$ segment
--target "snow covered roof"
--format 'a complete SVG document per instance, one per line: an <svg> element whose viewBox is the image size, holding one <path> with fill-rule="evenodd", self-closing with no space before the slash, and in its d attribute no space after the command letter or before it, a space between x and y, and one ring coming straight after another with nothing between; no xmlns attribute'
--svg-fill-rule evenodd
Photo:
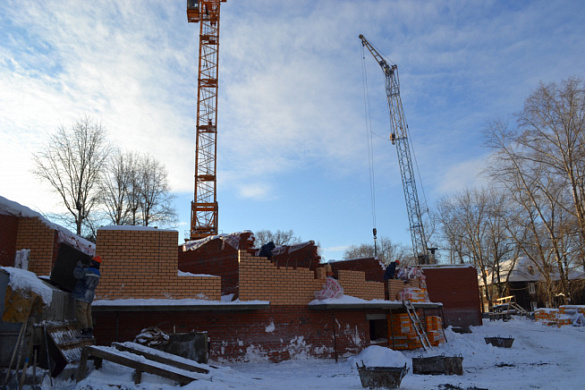
<svg viewBox="0 0 585 390"><path fill-rule="evenodd" d="M87 255L92 256L95 254L95 244L73 233L67 229L51 222L39 213L31 209L16 202L12 201L0 196L0 214L9 215L21 218L37 218L47 226L52 229L58 231L58 243L65 243L70 246L79 250Z"/></svg>
<svg viewBox="0 0 585 390"><path fill-rule="evenodd" d="M208 310L238 310L267 309L270 305L269 301L254 300L250 301L231 300L234 295L223 297L221 301L216 301L204 299L191 298L185 299L127 299L105 300L97 300L93 302L92 306L94 310L103 311L138 311L149 310L154 311L158 310L169 311L185 311Z"/></svg>
<svg viewBox="0 0 585 390"><path fill-rule="evenodd" d="M250 231L244 231L240 232L226 234L221 234L207 237L202 239L196 240L187 241L183 246L183 251L196 250L208 243L214 240L219 239L228 244L235 249L239 249L240 239L240 235L247 233L253 233ZM250 236L249 240L253 240L251 236Z"/></svg>
<svg viewBox="0 0 585 390"><path fill-rule="evenodd" d="M543 280L542 275L532 260L527 257L521 257L505 261L500 264L500 279L503 283L507 280L509 282L537 282ZM573 271L569 273L569 279L573 280L580 279L585 279L585 273L577 271ZM496 281L495 276L490 272L487 277L488 283ZM483 285L483 280L480 274L479 279L480 285ZM558 274L552 278L558 279Z"/></svg>
<svg viewBox="0 0 585 390"><path fill-rule="evenodd" d="M272 255L275 256L283 254L292 253L308 246L314 246L315 242L311 240L310 241L289 245L279 246L275 247L272 251ZM258 255L261 249L261 248L257 250L257 255Z"/></svg>

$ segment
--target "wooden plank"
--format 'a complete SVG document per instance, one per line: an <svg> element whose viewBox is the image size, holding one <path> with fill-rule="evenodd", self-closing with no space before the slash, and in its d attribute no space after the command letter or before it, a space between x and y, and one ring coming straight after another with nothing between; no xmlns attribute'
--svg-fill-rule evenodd
<svg viewBox="0 0 585 390"><path fill-rule="evenodd" d="M81 380L85 377L86 363L89 356L92 356L110 361L136 370L135 380L140 381L141 373L145 372L167 378L175 381L182 385L190 383L198 378L178 372L173 371L173 367L168 367L168 369L159 365L149 364L148 362L138 361L129 357L111 352L94 346L88 346L83 349L82 356L76 377L77 382Z"/></svg>
<svg viewBox="0 0 585 390"><path fill-rule="evenodd" d="M149 347L138 345L134 348L131 343L127 343L123 344L114 342L112 346L121 351L125 351L142 356L150 360L179 368L187 371L200 373L204 374L208 374L209 370L170 358L165 357L160 355L160 351L152 348L152 352L148 352Z"/></svg>
<svg viewBox="0 0 585 390"><path fill-rule="evenodd" d="M76 374L76 382L78 382L84 379L86 374L87 364L87 362L90 350L86 347L87 348L83 348L80 360Z"/></svg>

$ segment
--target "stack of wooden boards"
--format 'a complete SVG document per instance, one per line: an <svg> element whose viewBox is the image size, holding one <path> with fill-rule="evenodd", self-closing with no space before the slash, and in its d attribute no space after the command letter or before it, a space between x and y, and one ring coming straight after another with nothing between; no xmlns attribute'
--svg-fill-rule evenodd
<svg viewBox="0 0 585 390"><path fill-rule="evenodd" d="M134 382L138 385L141 381L143 371L144 372L171 379L183 386L197 379L209 379L209 371L208 366L202 365L191 360L167 353L135 343L128 342L124 343L113 343L111 347L103 346L87 346L83 350L76 377L78 382L85 378L87 371L87 363L88 359L94 359L95 368L99 369L104 359L118 364L132 368L135 370Z"/></svg>

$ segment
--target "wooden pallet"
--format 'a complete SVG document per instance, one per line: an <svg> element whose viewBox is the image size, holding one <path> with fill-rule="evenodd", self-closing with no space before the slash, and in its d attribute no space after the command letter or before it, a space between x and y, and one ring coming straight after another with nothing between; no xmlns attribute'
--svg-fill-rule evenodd
<svg viewBox="0 0 585 390"><path fill-rule="evenodd" d="M176 359L163 355L157 350L139 345L138 347L128 343L122 344L114 343L114 347L94 346L90 346L84 347L76 376L76 381L79 382L85 378L87 369L87 360L93 358L96 362L96 368L101 366L101 362L103 359L128 367L133 368L135 372L134 378L135 384L140 384L143 372L149 373L173 380L181 385L188 384L195 380L200 379L196 374L206 374L210 371L188 363L183 359L179 357Z"/></svg>

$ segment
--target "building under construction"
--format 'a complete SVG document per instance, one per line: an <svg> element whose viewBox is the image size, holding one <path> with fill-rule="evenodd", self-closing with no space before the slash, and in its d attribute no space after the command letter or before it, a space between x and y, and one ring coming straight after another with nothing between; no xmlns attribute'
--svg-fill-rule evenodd
<svg viewBox="0 0 585 390"><path fill-rule="evenodd" d="M168 334L183 335L203 334L208 345L208 358L217 361L245 361L251 351L274 361L285 360L300 354L322 358L338 358L355 354L371 345L381 345L398 350L423 348L445 342L442 329L447 326L464 327L482 325L476 270L470 266L444 266L430 265L417 268L413 279L383 281L383 264L373 258L321 263L314 241L274 249L271 259L259 255L252 231L214 236L177 246L178 231L149 228L109 227L99 229L95 246L52 223L23 206L1 198L0 225L2 229L0 287L3 303L0 336L3 345L0 365L7 368L20 331L26 325L27 351L39 351L38 365L48 367L56 375L69 364L75 364L84 345L58 346L59 335L76 330L73 299L71 295L72 270L77 261L86 261L93 253L102 256L102 276L93 305L95 340L97 345L134 341L143 329L155 327ZM10 273L15 271L15 260L22 251L26 251L26 268L51 290L53 298L45 305L28 292L18 292L12 288ZM343 298L320 300L315 298L326 282L329 267L344 292Z"/></svg>

